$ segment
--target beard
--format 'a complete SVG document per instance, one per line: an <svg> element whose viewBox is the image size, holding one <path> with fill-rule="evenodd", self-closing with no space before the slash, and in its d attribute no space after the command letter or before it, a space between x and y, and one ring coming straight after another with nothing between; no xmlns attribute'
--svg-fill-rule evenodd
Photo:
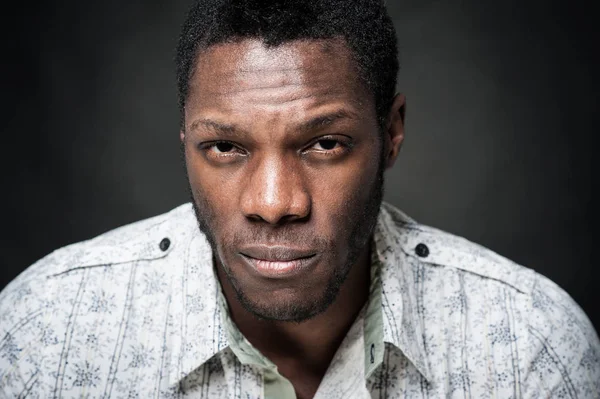
<svg viewBox="0 0 600 399"><path fill-rule="evenodd" d="M307 243L307 247L333 252L332 259L341 259L328 276L323 290L318 295L304 295L297 299L273 302L255 300L247 293L248 289L238 278L226 260L224 255L224 248L236 248L239 243L247 242L249 237L260 243L259 237L266 238L268 233L259 229L231 234L226 237L217 237L216 219L213 207L200 192L193 193L187 172L189 193L199 228L206 238L212 250L214 268L221 267L228 281L233 288L237 298L246 311L263 320L297 322L306 321L325 311L336 299L341 288L353 266L366 248L376 225L383 197L384 179L384 168L383 157L381 157L376 176L369 190L370 194L365 200L357 193L350 198L339 220L348 222L338 232L345 235L345 247L349 249L344 253L338 253L331 240L320 237L311 237L309 242L307 237L295 235L293 231L286 232L285 227L277 234L289 238L284 242Z"/></svg>

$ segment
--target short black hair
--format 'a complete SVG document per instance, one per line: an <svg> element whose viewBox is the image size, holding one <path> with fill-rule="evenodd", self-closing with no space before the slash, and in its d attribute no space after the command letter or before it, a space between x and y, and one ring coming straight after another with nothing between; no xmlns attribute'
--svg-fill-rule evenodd
<svg viewBox="0 0 600 399"><path fill-rule="evenodd" d="M262 40L266 46L275 46L295 40L344 38L350 50L358 70L359 76L373 94L378 122L383 128L395 93L397 75L399 67L396 33L391 19L382 0L194 0L183 23L176 51L177 82L181 122L183 130L185 104L187 99L189 84L200 51L214 45L249 38Z"/></svg>

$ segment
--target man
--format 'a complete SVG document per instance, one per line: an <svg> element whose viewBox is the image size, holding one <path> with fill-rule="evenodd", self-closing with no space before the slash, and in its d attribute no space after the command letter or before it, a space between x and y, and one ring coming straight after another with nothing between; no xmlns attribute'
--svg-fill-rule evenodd
<svg viewBox="0 0 600 399"><path fill-rule="evenodd" d="M0 393L5 397L207 398L526 397L597 397L600 390L600 342L587 317L565 292L542 276L463 239L419 224L382 200L383 173L397 158L404 136L405 97L394 94L398 67L395 32L382 2L373 0L258 1L201 0L194 4L184 24L176 55L181 115L180 137L193 201L170 212L55 251L26 270L0 294Z"/></svg>

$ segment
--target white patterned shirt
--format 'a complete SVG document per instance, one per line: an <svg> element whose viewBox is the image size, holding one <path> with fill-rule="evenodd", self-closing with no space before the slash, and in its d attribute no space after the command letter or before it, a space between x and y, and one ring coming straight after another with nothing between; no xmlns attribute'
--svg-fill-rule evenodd
<svg viewBox="0 0 600 399"><path fill-rule="evenodd" d="M291 383L277 372L277 368L244 338L228 316L227 305L214 272L211 249L199 229L190 203L162 215L113 230L98 237L57 250L28 268L0 293L0 398L295 398ZM600 343L593 326L578 305L561 289L545 277L462 238L417 223L384 202L373 239L370 297L334 356L316 394L315 398L600 398Z"/></svg>

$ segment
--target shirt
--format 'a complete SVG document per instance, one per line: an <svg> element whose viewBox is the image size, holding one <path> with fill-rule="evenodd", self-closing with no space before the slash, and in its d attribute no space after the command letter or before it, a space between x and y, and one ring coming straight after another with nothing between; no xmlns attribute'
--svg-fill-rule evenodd
<svg viewBox="0 0 600 399"><path fill-rule="evenodd" d="M210 245L199 230L191 204L185 204L167 213L110 231L93 239L59 249L28 268L0 293L0 397L14 398L295 398L291 383L277 372L277 367L246 340L229 317L226 303L215 275ZM316 393L315 398L600 398L600 344L597 334L583 311L565 292L548 279L468 240L419 224L388 204L383 202L373 236L370 296L336 353Z"/></svg>

